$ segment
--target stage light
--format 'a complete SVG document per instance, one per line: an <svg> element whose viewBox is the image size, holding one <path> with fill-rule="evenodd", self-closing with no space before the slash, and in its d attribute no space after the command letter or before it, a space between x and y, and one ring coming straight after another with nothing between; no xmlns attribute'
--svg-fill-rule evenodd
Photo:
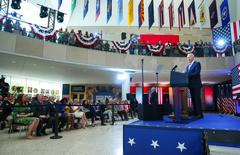
<svg viewBox="0 0 240 155"><path fill-rule="evenodd" d="M57 19L58 23L62 23L64 20L64 13L58 11L57 14Z"/></svg>
<svg viewBox="0 0 240 155"><path fill-rule="evenodd" d="M21 0L12 0L11 6L13 9L17 9L17 10L21 9L20 2L21 4Z"/></svg>
<svg viewBox="0 0 240 155"><path fill-rule="evenodd" d="M217 41L217 45L215 45L219 48L223 48L226 44L225 40L221 39Z"/></svg>
<svg viewBox="0 0 240 155"><path fill-rule="evenodd" d="M125 73L121 73L123 74L118 74L117 77L118 80L125 80L127 78L127 74Z"/></svg>
<svg viewBox="0 0 240 155"><path fill-rule="evenodd" d="M41 6L40 11L40 15L39 13L40 18L44 18L48 16L48 8L44 6Z"/></svg>

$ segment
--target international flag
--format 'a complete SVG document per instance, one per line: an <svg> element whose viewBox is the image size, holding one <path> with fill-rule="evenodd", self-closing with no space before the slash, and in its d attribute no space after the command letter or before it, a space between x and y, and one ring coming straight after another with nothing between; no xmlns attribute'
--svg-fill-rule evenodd
<svg viewBox="0 0 240 155"><path fill-rule="evenodd" d="M202 0L202 1L199 6L198 8L199 14L200 27L204 27L202 26L204 25L206 21L205 6L205 0Z"/></svg>
<svg viewBox="0 0 240 155"><path fill-rule="evenodd" d="M112 15L112 0L107 0L107 23L108 23Z"/></svg>
<svg viewBox="0 0 240 155"><path fill-rule="evenodd" d="M128 4L128 26L132 26L131 25L134 19L133 8L133 0L130 0Z"/></svg>
<svg viewBox="0 0 240 155"><path fill-rule="evenodd" d="M232 77L232 93L233 99L236 99L239 94L240 96L240 64L239 64L233 68L231 73Z"/></svg>
<svg viewBox="0 0 240 155"><path fill-rule="evenodd" d="M139 21L138 26L139 29L142 25L144 21L144 0L141 0L138 6L138 12L139 16L138 21Z"/></svg>
<svg viewBox="0 0 240 155"><path fill-rule="evenodd" d="M195 5L195 1L193 0L188 9L189 21L189 26L192 26L196 24L196 14Z"/></svg>
<svg viewBox="0 0 240 155"><path fill-rule="evenodd" d="M168 8L169 14L169 25L170 29L172 29L174 22L174 13L173 0L172 1L170 4Z"/></svg>
<svg viewBox="0 0 240 155"><path fill-rule="evenodd" d="M71 15L72 15L75 9L76 5L76 0L72 0L71 5Z"/></svg>
<svg viewBox="0 0 240 155"><path fill-rule="evenodd" d="M100 0L96 0L96 17L95 21L97 21L97 20L100 15L100 2L101 4Z"/></svg>
<svg viewBox="0 0 240 155"><path fill-rule="evenodd" d="M230 24L231 29L232 43L238 40L239 38L240 40L240 19L239 21L235 21L231 23Z"/></svg>
<svg viewBox="0 0 240 155"><path fill-rule="evenodd" d="M213 0L213 1L209 7L209 11L210 19L211 29L213 29L218 22L218 18L217 7L216 0Z"/></svg>
<svg viewBox="0 0 240 155"><path fill-rule="evenodd" d="M89 0L84 0L84 5L83 18L84 19L88 12L89 2Z"/></svg>
<svg viewBox="0 0 240 155"><path fill-rule="evenodd" d="M62 0L58 0L58 10L59 10L62 4ZM0 3L1 5L1 0Z"/></svg>
<svg viewBox="0 0 240 155"><path fill-rule="evenodd" d="M123 0L118 0L118 24L120 24L122 22L123 18Z"/></svg>
<svg viewBox="0 0 240 155"><path fill-rule="evenodd" d="M179 29L180 31L182 27L183 29L183 25L185 25L185 20L184 5L184 1L182 0L182 1L178 8L178 17Z"/></svg>
<svg viewBox="0 0 240 155"><path fill-rule="evenodd" d="M228 0L224 0L220 6L221 14L221 16L222 26L226 26L230 21L230 17L229 10Z"/></svg>
<svg viewBox="0 0 240 155"><path fill-rule="evenodd" d="M159 28L162 28L164 24L164 0L162 0L159 6Z"/></svg>
<svg viewBox="0 0 240 155"><path fill-rule="evenodd" d="M151 0L151 3L149 4L148 11L149 27L149 30L151 28L154 22L154 5L153 0Z"/></svg>

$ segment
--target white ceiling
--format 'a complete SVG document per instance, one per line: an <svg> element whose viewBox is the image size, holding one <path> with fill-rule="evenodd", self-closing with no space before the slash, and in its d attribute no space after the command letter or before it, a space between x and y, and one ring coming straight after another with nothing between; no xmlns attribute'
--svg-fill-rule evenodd
<svg viewBox="0 0 240 155"><path fill-rule="evenodd" d="M122 72L113 71L114 69L105 68L101 67L65 63L61 62L57 62L26 57L6 54L4 53L0 53L0 74L19 76L29 77L42 80L53 81L62 83L81 84L79 83L98 84L119 84L122 82L118 80L116 76ZM229 71L223 70L215 70L209 71L202 71L202 79L204 83L217 83L231 79L230 78ZM145 72L144 77L145 83L156 83L156 73ZM165 71L161 71L158 77L160 83L168 83L169 79L169 72ZM141 83L141 72L137 72L131 75L133 83Z"/></svg>

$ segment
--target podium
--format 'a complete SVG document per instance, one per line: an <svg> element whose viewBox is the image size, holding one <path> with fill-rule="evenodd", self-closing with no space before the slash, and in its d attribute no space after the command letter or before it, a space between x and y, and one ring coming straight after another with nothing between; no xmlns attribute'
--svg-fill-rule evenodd
<svg viewBox="0 0 240 155"><path fill-rule="evenodd" d="M183 99L180 94L182 90L186 91L186 89L188 86L188 74L186 73L182 73L174 71L171 71L170 78L170 85L173 89L173 94L174 112L174 116L173 123L184 123L184 122L181 117L182 111L182 103L185 102L181 99ZM184 105L185 114L187 114L187 107L185 103ZM187 94L186 92L185 94Z"/></svg>

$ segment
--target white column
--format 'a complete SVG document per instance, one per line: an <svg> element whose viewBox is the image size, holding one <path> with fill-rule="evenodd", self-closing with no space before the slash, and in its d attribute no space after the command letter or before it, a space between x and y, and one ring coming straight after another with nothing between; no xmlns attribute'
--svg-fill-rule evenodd
<svg viewBox="0 0 240 155"><path fill-rule="evenodd" d="M122 100L126 100L127 99L126 96L127 93L130 93L130 74L128 73L124 73L126 74L125 78L122 82Z"/></svg>

